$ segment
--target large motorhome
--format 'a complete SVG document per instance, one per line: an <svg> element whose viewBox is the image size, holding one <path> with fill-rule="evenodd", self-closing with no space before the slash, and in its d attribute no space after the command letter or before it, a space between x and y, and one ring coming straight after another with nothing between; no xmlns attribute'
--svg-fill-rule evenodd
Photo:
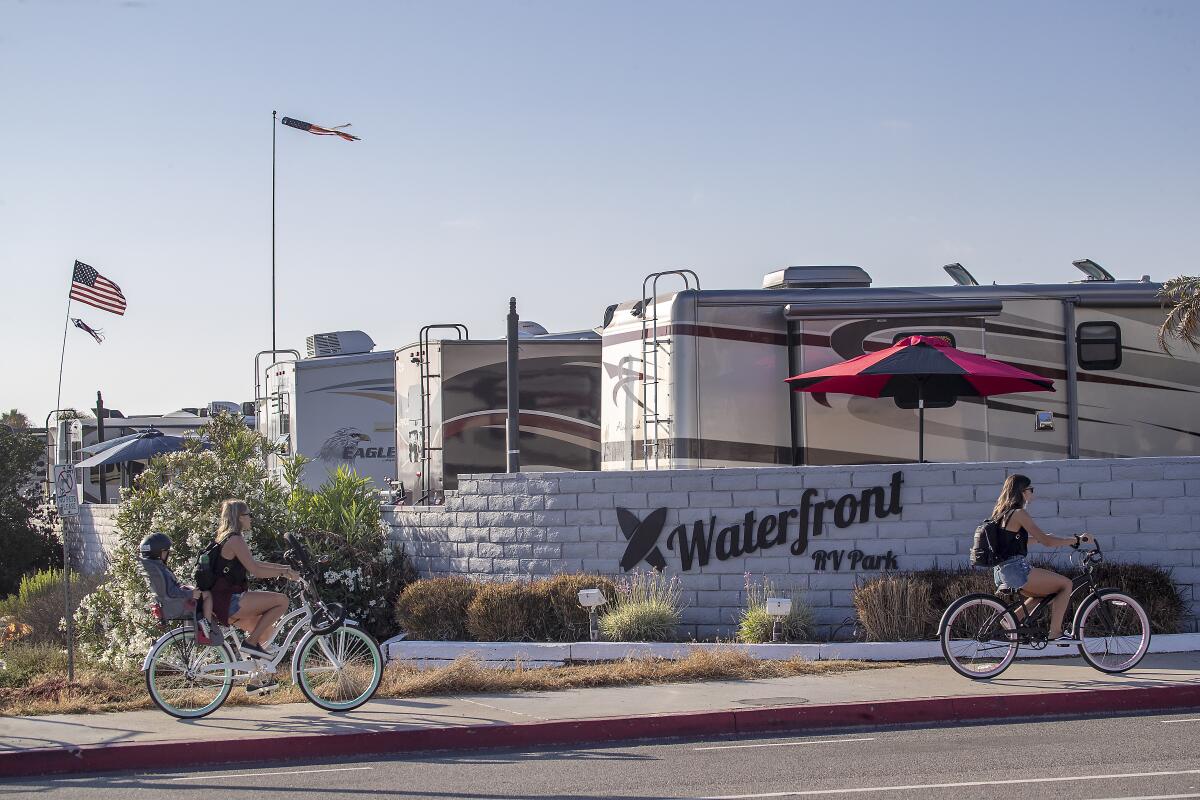
<svg viewBox="0 0 1200 800"><path fill-rule="evenodd" d="M406 502L420 504L438 501L445 490L456 488L459 473L504 472L506 465L507 341L469 339L464 325L434 325L421 329L419 341L395 352L397 459L397 479L403 484ZM520 463L523 470L596 470L600 468L600 336L594 331L548 334L535 323L522 323L524 331L519 340L519 391Z"/></svg>
<svg viewBox="0 0 1200 800"><path fill-rule="evenodd" d="M1160 285L1148 280L1116 281L1090 260L1075 264L1090 275L1086 281L1056 284L978 285L958 264L947 267L957 286L873 288L868 273L857 267L792 267L768 274L760 290L701 290L694 272L678 271L648 277L641 298L609 309L603 333L603 469L658 469L690 467L881 463L916 461L917 411L905 400L791 392L784 379L889 346L912 334L940 335L962 350L992 357L1055 380L1055 391L990 397L930 398L926 401L925 458L934 461L991 461L1019 459L1196 455L1200 452L1200 355L1184 346L1167 355L1157 347L1156 332L1165 315L1157 295ZM662 294L653 287L683 281L683 289Z"/></svg>
<svg viewBox="0 0 1200 800"><path fill-rule="evenodd" d="M341 331L307 337L307 358L271 363L260 388L259 430L268 440L285 445L286 455L301 454L312 460L303 472L303 483L314 489L342 464L354 469L359 475L371 478L380 490L386 490L394 477L396 465L394 357L391 349L373 352L375 344L363 331ZM274 455L268 462L273 474L279 475L283 466Z"/></svg>

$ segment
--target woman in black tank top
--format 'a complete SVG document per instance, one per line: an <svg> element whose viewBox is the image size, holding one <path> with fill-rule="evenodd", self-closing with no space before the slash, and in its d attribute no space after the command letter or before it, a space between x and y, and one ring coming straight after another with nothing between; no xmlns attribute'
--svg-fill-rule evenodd
<svg viewBox="0 0 1200 800"><path fill-rule="evenodd" d="M1027 510L1035 493L1030 478L1015 473L1006 479L991 518L1000 521L1006 535L1002 544L1002 554L1006 559L995 568L996 584L1011 589L1019 589L1028 599L1025 606L1028 611L1041 598L1053 595L1049 636L1050 643L1068 647L1078 641L1063 634L1063 622L1072 587L1071 579L1050 570L1031 567L1026 559L1029 538L1047 547L1073 546L1092 539L1086 532L1069 538L1054 536L1042 530L1033 520Z"/></svg>

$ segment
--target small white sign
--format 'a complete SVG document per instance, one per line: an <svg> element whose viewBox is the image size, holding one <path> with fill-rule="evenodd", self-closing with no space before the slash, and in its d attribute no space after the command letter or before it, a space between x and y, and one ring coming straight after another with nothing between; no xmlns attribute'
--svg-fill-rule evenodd
<svg viewBox="0 0 1200 800"><path fill-rule="evenodd" d="M74 466L70 464L55 464L54 472L55 500L61 517L73 517L79 514Z"/></svg>

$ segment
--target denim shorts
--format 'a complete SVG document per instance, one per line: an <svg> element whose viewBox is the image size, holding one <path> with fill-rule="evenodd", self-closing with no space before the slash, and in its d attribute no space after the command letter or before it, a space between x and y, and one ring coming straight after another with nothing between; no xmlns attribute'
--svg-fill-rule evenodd
<svg viewBox="0 0 1200 800"><path fill-rule="evenodd" d="M241 593L236 593L231 595L229 606L228 614L227 618L231 618L237 614L240 604Z"/></svg>
<svg viewBox="0 0 1200 800"><path fill-rule="evenodd" d="M994 567L994 578L997 588L1018 589L1022 588L1027 582L1032 569L1025 556L1014 556Z"/></svg>

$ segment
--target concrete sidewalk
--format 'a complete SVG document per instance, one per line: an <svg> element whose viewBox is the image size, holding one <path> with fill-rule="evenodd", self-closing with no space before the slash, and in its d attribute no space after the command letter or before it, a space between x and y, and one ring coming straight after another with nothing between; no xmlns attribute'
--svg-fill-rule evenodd
<svg viewBox="0 0 1200 800"><path fill-rule="evenodd" d="M328 714L308 704L226 707L201 720L180 721L155 710L106 714L0 718L0 776L46 771L121 769L171 764L171 753L186 749L187 764L346 752L361 752L599 741L667 735L697 735L839 726L1149 709L1200 707L1200 652L1148 655L1138 669L1121 676L1104 675L1074 657L1017 662L995 681L977 682L962 678L942 663L788 678L375 701L345 715Z"/></svg>

